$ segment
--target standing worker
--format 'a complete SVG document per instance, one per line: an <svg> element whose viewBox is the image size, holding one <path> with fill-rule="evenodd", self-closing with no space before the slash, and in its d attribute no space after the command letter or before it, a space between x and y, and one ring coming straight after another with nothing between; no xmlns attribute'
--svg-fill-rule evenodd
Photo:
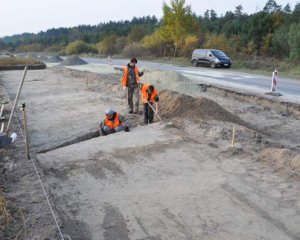
<svg viewBox="0 0 300 240"><path fill-rule="evenodd" d="M132 58L128 64L123 68L124 72L123 76L122 81L123 90L126 90L126 87L128 92L127 97L129 112L129 114L136 113L138 113L139 109L139 91L140 77L143 76L143 72L138 72L137 60L136 58ZM134 102L133 101L133 97L134 99L135 97ZM135 105L135 110L134 108Z"/></svg>
<svg viewBox="0 0 300 240"><path fill-rule="evenodd" d="M141 93L142 99L144 106L144 123L149 124L153 122L154 115L153 106L154 101L155 103L155 112L157 115L158 111L158 105L159 99L157 90L155 89L153 85L147 84L140 84Z"/></svg>
<svg viewBox="0 0 300 240"><path fill-rule="evenodd" d="M105 113L105 118L100 124L100 128L99 130L100 136L103 136L122 131L124 131L128 132L129 130L129 128L125 122L125 117L119 114L113 110L111 109L107 109Z"/></svg>

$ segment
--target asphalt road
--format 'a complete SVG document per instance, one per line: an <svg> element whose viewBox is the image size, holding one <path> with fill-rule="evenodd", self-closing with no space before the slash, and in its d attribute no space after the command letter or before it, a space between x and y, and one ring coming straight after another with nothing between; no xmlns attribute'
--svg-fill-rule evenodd
<svg viewBox="0 0 300 240"><path fill-rule="evenodd" d="M205 67L192 67L181 66L163 63L144 61L139 61L138 65L140 69L150 69L166 71L175 71L194 81L194 82L210 84L252 93L257 94L264 94L271 91L272 72L270 72L270 76L266 76L246 73L230 70L232 69L212 69ZM285 101L300 103L300 79L290 79L281 77L279 72L279 78L276 90L283 95L278 99ZM108 59L85 58L86 62L93 63L108 64ZM125 66L129 61L122 59L112 59L112 65L117 66Z"/></svg>

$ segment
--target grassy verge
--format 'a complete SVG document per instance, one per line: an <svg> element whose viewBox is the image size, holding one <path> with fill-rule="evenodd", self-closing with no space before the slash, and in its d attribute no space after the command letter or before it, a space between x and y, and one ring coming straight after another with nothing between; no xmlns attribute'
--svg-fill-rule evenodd
<svg viewBox="0 0 300 240"><path fill-rule="evenodd" d="M0 59L0 66L7 66L24 65L29 65L40 64L44 64L41 61L32 59L30 58L22 58L12 57L8 57L10 58L6 58Z"/></svg>

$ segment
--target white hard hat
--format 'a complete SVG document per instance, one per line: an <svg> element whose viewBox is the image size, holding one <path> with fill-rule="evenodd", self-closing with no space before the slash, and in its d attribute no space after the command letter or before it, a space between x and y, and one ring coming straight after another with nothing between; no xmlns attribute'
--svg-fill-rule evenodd
<svg viewBox="0 0 300 240"><path fill-rule="evenodd" d="M115 111L111 109L107 109L105 112L106 115L111 115L115 113Z"/></svg>

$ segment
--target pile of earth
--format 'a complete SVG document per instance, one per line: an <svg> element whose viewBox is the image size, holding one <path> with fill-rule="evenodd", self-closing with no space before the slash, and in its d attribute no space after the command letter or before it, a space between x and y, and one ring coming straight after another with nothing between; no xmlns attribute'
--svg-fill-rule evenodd
<svg viewBox="0 0 300 240"><path fill-rule="evenodd" d="M58 63L63 62L63 59L61 57L57 56L50 56L46 61L49 63Z"/></svg>
<svg viewBox="0 0 300 240"><path fill-rule="evenodd" d="M259 160L267 162L269 164L274 166L278 168L283 168L295 171L295 172L300 173L300 154L297 153L291 150L283 148L267 148L263 150L262 150L259 155Z"/></svg>
<svg viewBox="0 0 300 240"><path fill-rule="evenodd" d="M62 62L58 65L61 66L68 66L83 65L88 63L86 62L82 59L76 56L72 56L68 58L67 58Z"/></svg>
<svg viewBox="0 0 300 240"><path fill-rule="evenodd" d="M238 117L229 112L213 101L205 98L195 98L188 95L178 93L178 92L166 90L162 90L159 95L160 100L159 109L160 115L165 118L182 118L192 120L216 120L224 122L231 122L236 123L240 125L247 126L245 122Z"/></svg>

